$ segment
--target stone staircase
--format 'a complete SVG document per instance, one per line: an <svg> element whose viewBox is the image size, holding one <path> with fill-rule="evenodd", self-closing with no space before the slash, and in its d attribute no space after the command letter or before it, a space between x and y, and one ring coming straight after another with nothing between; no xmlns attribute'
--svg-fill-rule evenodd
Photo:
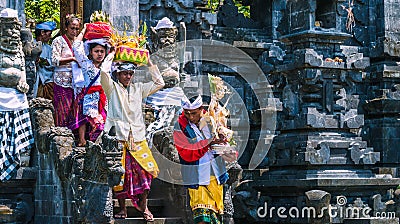
<svg viewBox="0 0 400 224"><path fill-rule="evenodd" d="M142 218L132 218L120 219L116 219L114 223L117 224L143 224L147 223L158 224L183 224L183 223L182 219L178 217L159 218L155 217L157 218L154 218L154 222L147 222Z"/></svg>
<svg viewBox="0 0 400 224"><path fill-rule="evenodd" d="M165 207L165 199L161 198L148 198L148 206L154 217L155 221L150 223L159 224L184 224L182 217L174 217L164 213ZM130 199L126 199L125 201L127 209L128 218L124 219L116 219L114 224L137 224L148 223L142 218L140 213L136 211ZM114 207L114 214L120 211L120 207L119 209L118 199L113 199Z"/></svg>
<svg viewBox="0 0 400 224"><path fill-rule="evenodd" d="M182 211L168 199L169 189L171 185L162 181L156 179L152 181L151 191L148 200L148 206L154 217L155 221L153 222L147 222L143 219L141 215L134 207L130 199L125 200L128 216L126 219L115 219L115 224L140 224L144 223L161 224L181 224L185 223L184 218L182 215ZM120 209L117 199L113 199L114 209L114 214L119 213Z"/></svg>

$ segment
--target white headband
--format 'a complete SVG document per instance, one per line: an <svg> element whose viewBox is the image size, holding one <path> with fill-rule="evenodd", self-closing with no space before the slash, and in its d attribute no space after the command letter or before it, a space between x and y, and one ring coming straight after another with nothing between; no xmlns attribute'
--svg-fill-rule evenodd
<svg viewBox="0 0 400 224"><path fill-rule="evenodd" d="M112 72L117 71L115 72L130 71L135 71L137 69L137 65L133 64L135 63L127 62L114 62L112 68Z"/></svg>
<svg viewBox="0 0 400 224"><path fill-rule="evenodd" d="M203 104L201 95L199 95L193 103L189 103L191 102L185 97L181 100L181 105L183 109L190 110L196 109L202 106L202 104Z"/></svg>

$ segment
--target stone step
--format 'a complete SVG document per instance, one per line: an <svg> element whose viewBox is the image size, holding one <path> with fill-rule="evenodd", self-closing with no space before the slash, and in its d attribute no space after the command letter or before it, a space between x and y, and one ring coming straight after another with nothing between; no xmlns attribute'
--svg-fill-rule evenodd
<svg viewBox="0 0 400 224"><path fill-rule="evenodd" d="M181 218L177 217L170 217L166 218L154 218L154 222L147 222L142 218L133 218L119 219L115 219L115 224L144 224L148 223L155 224L183 224L183 222Z"/></svg>
<svg viewBox="0 0 400 224"><path fill-rule="evenodd" d="M164 203L164 199L156 198L148 198L147 201L149 209L152 213L154 217L159 217L163 216L162 212L163 212ZM125 202L127 209L128 217L141 217L141 215L134 207L131 200L130 199L126 199ZM118 213L120 209L119 210L120 207L118 201L118 199L113 199L114 210L114 214Z"/></svg>
<svg viewBox="0 0 400 224"><path fill-rule="evenodd" d="M156 207L160 207L164 206L164 199L160 198L148 198L147 200L148 206ZM129 199L125 199L126 206L129 207L133 207L132 201ZM119 207L118 199L113 199L114 207Z"/></svg>

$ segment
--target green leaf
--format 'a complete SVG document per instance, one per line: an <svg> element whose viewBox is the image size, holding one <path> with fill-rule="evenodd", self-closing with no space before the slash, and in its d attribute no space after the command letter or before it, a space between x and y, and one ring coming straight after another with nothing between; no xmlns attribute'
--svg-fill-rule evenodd
<svg viewBox="0 0 400 224"><path fill-rule="evenodd" d="M216 90L216 85L214 81L214 77L212 75L208 74L208 78L210 87L210 92L214 94L215 94Z"/></svg>

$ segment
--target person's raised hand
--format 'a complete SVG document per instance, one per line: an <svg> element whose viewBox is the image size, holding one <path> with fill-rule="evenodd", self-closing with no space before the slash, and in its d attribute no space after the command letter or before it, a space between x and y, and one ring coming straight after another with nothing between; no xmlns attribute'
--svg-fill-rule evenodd
<svg viewBox="0 0 400 224"><path fill-rule="evenodd" d="M147 66L151 67L152 65L153 67L153 64L150 58L149 58Z"/></svg>
<svg viewBox="0 0 400 224"><path fill-rule="evenodd" d="M83 30L82 28L81 32L83 35L86 33L87 26L87 23L86 22L83 26Z"/></svg>
<svg viewBox="0 0 400 224"><path fill-rule="evenodd" d="M116 48L115 44L112 43L111 39L108 39L107 42L110 47L109 53L111 53L115 54Z"/></svg>

